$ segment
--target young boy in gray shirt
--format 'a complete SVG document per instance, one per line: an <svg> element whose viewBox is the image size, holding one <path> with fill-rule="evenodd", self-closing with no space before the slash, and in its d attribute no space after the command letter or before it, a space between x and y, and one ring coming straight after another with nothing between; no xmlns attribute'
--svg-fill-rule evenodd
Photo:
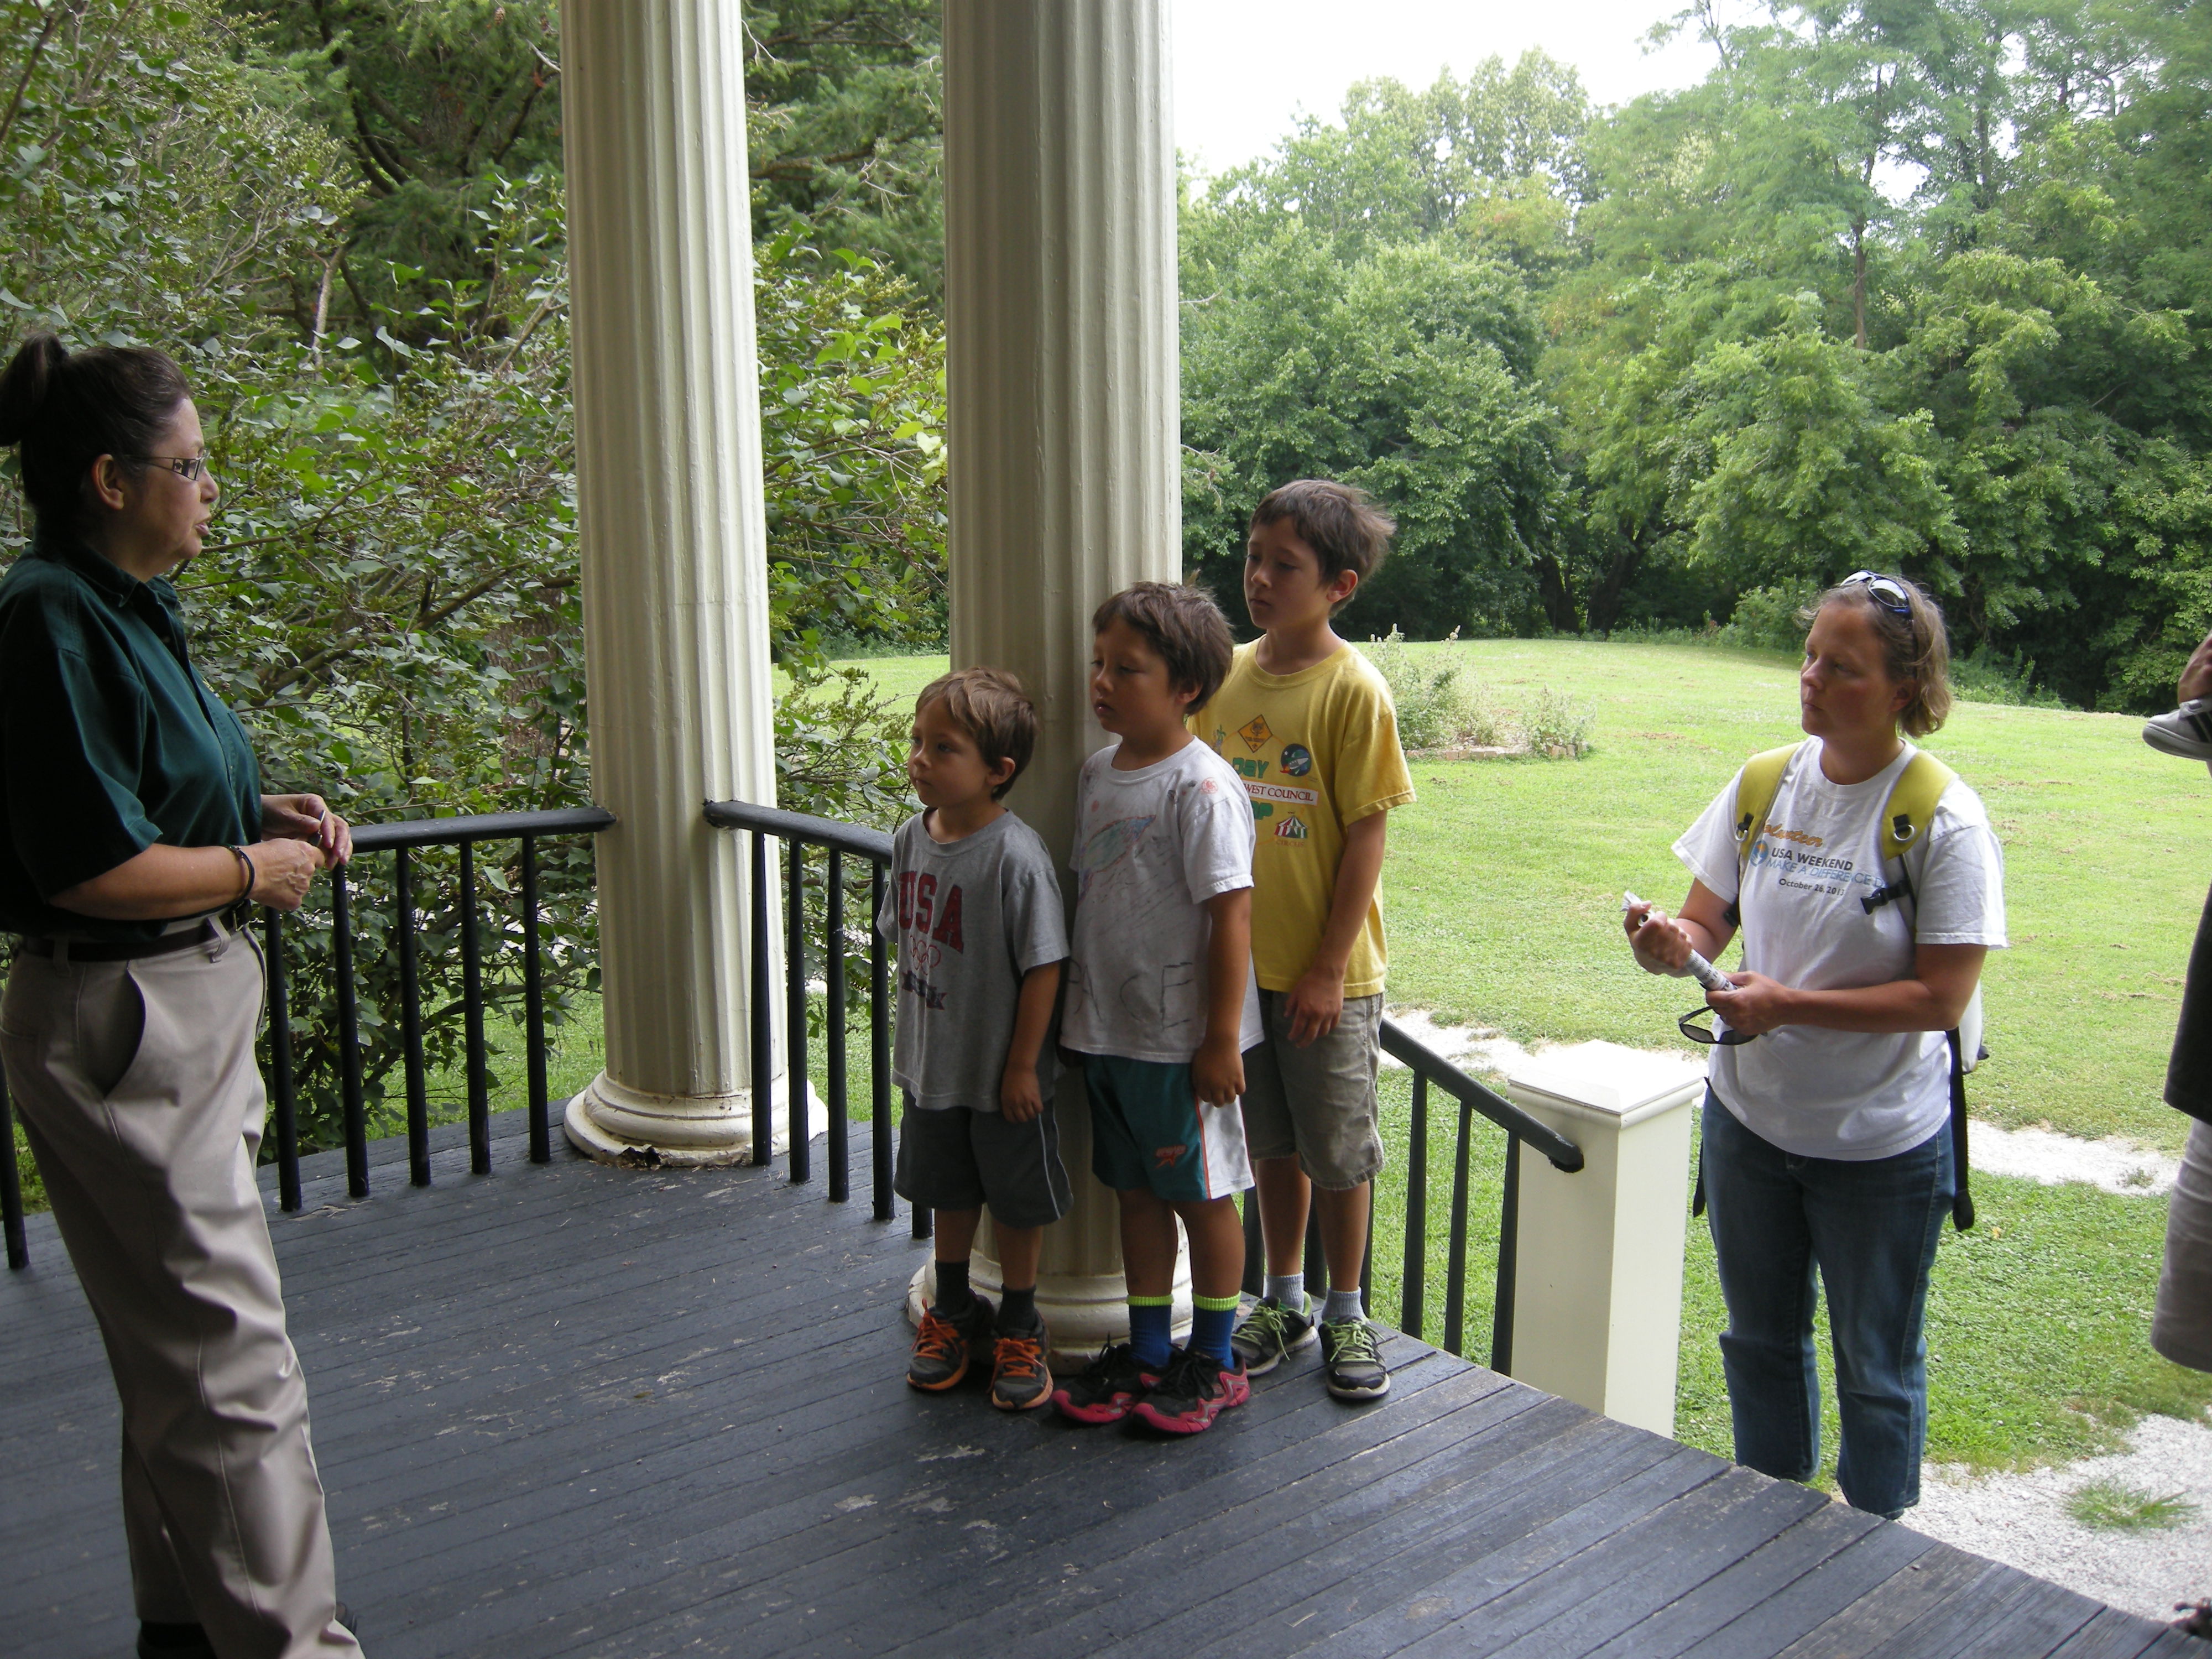
<svg viewBox="0 0 2212 1659"><path fill-rule="evenodd" d="M1072 1199L1050 1103L1056 1060L1048 1036L1066 944L1064 912L1049 855L1037 835L1000 804L1034 750L1036 714L1016 678L999 670L975 668L944 675L918 697L907 770L923 811L896 832L890 882L876 926L899 949L894 1078L905 1094L894 1188L914 1205L934 1211L936 1299L923 1313L907 1377L917 1389L949 1390L981 1364L992 1366L991 1401L1007 1411L1038 1408L1051 1398L1046 1333L1034 1301L1043 1227L1064 1215ZM987 1205L993 1217L1005 1294L997 1312L969 1286L970 1248Z"/></svg>

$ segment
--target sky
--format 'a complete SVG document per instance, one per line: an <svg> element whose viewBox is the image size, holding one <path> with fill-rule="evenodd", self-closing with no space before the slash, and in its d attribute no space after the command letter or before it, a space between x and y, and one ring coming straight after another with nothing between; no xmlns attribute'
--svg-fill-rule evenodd
<svg viewBox="0 0 2212 1659"><path fill-rule="evenodd" d="M1532 45L1574 66L1595 103L1622 103L1644 92L1694 85L1711 64L1710 49L1685 34L1656 52L1647 52L1641 37L1681 8L1681 0L1170 0L1176 146L1206 173L1217 173L1270 150L1301 112L1334 120L1347 88L1355 81L1387 75L1414 88L1426 88L1446 68L1462 78L1493 54L1510 64Z"/></svg>

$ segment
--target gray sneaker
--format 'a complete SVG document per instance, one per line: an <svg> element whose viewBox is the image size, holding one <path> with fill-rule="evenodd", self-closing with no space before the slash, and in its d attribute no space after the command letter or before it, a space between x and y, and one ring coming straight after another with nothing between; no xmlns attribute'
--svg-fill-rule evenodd
<svg viewBox="0 0 2212 1659"><path fill-rule="evenodd" d="M1247 1376L1257 1376L1273 1370L1292 1352L1311 1345L1318 1336L1310 1299L1304 1311L1295 1310L1273 1297L1259 1302L1233 1333L1231 1345L1233 1354L1243 1360Z"/></svg>
<svg viewBox="0 0 2212 1659"><path fill-rule="evenodd" d="M2212 698L2198 698L2181 704L2177 709L2147 721L2142 730L2143 739L2152 747L2170 756L2203 761L2212 761Z"/></svg>
<svg viewBox="0 0 2212 1659"><path fill-rule="evenodd" d="M1389 1389L1389 1372L1380 1358L1378 1334L1375 1328L1364 1319L1347 1318L1323 1322L1319 1329L1323 1349L1325 1384L1329 1394L1340 1400L1365 1401L1383 1397Z"/></svg>

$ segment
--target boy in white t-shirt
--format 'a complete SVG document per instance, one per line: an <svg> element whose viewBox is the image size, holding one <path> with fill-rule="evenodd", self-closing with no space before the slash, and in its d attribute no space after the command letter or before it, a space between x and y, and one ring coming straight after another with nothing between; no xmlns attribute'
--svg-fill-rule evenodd
<svg viewBox="0 0 2212 1659"><path fill-rule="evenodd" d="M1132 1340L1111 1346L1053 1396L1062 1414L1091 1424L1132 1416L1168 1433L1195 1434L1249 1397L1249 1382L1230 1346L1245 1252L1234 1195L1252 1185L1238 1100L1245 1085L1242 1055L1261 1035L1249 950L1253 811L1236 772L1185 727L1186 712L1211 696L1229 669L1233 646L1226 620L1202 591L1179 585L1141 583L1107 601L1094 616L1093 713L1120 744L1091 757L1080 776L1074 866L1079 879L1061 1043L1081 1056L1091 1112L1093 1172L1118 1194ZM1170 1337L1178 1217L1189 1239L1194 1315L1188 1346L1176 1351Z"/></svg>

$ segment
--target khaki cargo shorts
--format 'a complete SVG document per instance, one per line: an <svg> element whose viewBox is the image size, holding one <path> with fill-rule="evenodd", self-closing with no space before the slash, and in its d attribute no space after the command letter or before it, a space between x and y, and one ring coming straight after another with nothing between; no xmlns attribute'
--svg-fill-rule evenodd
<svg viewBox="0 0 2212 1659"><path fill-rule="evenodd" d="M1345 1000L1339 1024L1332 1031L1301 1049L1288 1038L1287 994L1262 989L1260 994L1263 1041L1243 1055L1247 1088L1242 1100L1249 1156L1255 1160L1295 1156L1313 1183L1327 1190L1349 1190L1370 1179L1383 1165L1383 1151L1376 1127L1381 994Z"/></svg>

